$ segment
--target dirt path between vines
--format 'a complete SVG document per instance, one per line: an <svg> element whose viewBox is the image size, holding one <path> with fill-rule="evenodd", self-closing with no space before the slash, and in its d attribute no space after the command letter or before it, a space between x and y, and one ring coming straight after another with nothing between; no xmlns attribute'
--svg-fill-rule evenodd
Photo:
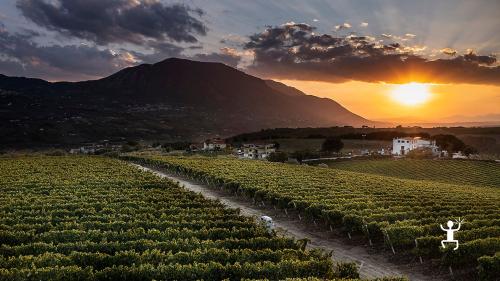
<svg viewBox="0 0 500 281"><path fill-rule="evenodd" d="M411 281L430 280L434 280L439 281L448 279L424 274L426 269L415 262L410 265L399 265L391 262L387 256L375 251L369 252L369 247L361 245L352 245L347 238L334 237L330 231L323 229L326 227L318 227L311 222L306 222L303 218L299 219L298 214L288 211L288 215L281 210L277 210L269 206L255 205L246 198L235 196L224 191L219 190L180 176L169 173L165 171L150 168L136 164L131 164L141 169L152 172L161 177L170 179L187 189L194 192L201 193L205 198L216 199L228 207L233 208L239 208L242 215L254 217L258 218L263 215L271 216L275 225L281 234L298 239L309 238L308 248L321 248L328 252L333 251L333 258L335 261L350 262L356 262L360 270L361 278L378 278L386 276L407 276Z"/></svg>

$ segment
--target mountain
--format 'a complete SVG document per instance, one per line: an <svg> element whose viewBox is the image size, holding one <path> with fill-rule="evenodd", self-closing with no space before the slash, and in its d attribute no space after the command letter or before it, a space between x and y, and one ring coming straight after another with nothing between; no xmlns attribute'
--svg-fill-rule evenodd
<svg viewBox="0 0 500 281"><path fill-rule="evenodd" d="M144 139L149 140L199 140L215 135L226 136L268 128L281 127L310 127L344 125L371 125L376 124L352 113L333 100L304 94L298 90L278 82L260 79L220 63L211 63L172 58L153 64L147 64L126 68L110 76L97 80L74 82L48 82L43 80L0 75L0 130L3 136L0 142L3 146L61 145L108 140Z"/></svg>
<svg viewBox="0 0 500 281"><path fill-rule="evenodd" d="M266 84L273 89L284 94L291 96L302 96L306 95L305 93L295 88L279 82L272 80L265 80Z"/></svg>

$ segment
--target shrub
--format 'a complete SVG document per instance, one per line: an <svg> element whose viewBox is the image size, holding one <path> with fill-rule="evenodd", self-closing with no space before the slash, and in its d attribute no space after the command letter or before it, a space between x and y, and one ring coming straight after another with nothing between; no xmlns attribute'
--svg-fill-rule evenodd
<svg viewBox="0 0 500 281"><path fill-rule="evenodd" d="M412 150L406 154L407 159L408 158L415 159L432 159L434 156L432 150L427 148L418 148L420 149L416 149Z"/></svg>
<svg viewBox="0 0 500 281"><path fill-rule="evenodd" d="M321 150L325 152L338 152L344 147L344 143L342 142L340 138L336 137L330 137L326 138L322 145L322 146Z"/></svg>
<svg viewBox="0 0 500 281"><path fill-rule="evenodd" d="M356 263L352 262L348 263L338 263L337 266L337 273L338 277L343 278L359 278L359 272Z"/></svg>
<svg viewBox="0 0 500 281"><path fill-rule="evenodd" d="M479 265L478 267L479 275L479 279L482 280L494 280L494 278L500 276L500 252L498 252L493 256L484 256L479 258L478 261Z"/></svg>
<svg viewBox="0 0 500 281"><path fill-rule="evenodd" d="M286 162L288 159L288 154L285 152L271 152L267 158L268 161L273 162Z"/></svg>

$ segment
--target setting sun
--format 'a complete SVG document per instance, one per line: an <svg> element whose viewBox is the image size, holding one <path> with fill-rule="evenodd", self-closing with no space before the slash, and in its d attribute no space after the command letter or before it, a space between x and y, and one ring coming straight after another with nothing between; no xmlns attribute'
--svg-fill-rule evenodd
<svg viewBox="0 0 500 281"><path fill-rule="evenodd" d="M431 95L428 84L414 83L409 83L407 84L399 85L394 88L391 93L391 97L396 101L401 104L410 106L414 106L422 104L426 102L430 99Z"/></svg>

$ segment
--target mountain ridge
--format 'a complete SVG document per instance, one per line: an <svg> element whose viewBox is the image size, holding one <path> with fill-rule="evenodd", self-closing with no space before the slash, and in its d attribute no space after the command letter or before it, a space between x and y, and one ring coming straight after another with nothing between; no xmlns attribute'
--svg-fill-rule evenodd
<svg viewBox="0 0 500 281"><path fill-rule="evenodd" d="M104 139L136 139L173 140L184 139L197 140L216 135L226 136L268 128L281 127L310 127L344 125L360 126L377 124L349 111L333 100L305 94L296 89L275 81L271 82L250 75L221 63L198 62L184 59L170 58L154 64L146 64L125 68L109 76L100 79L76 82L49 82L42 79L0 76L0 110L2 118L7 121L0 128L8 137L1 142L5 144L34 143L50 144L59 143L66 144L96 141Z"/></svg>

